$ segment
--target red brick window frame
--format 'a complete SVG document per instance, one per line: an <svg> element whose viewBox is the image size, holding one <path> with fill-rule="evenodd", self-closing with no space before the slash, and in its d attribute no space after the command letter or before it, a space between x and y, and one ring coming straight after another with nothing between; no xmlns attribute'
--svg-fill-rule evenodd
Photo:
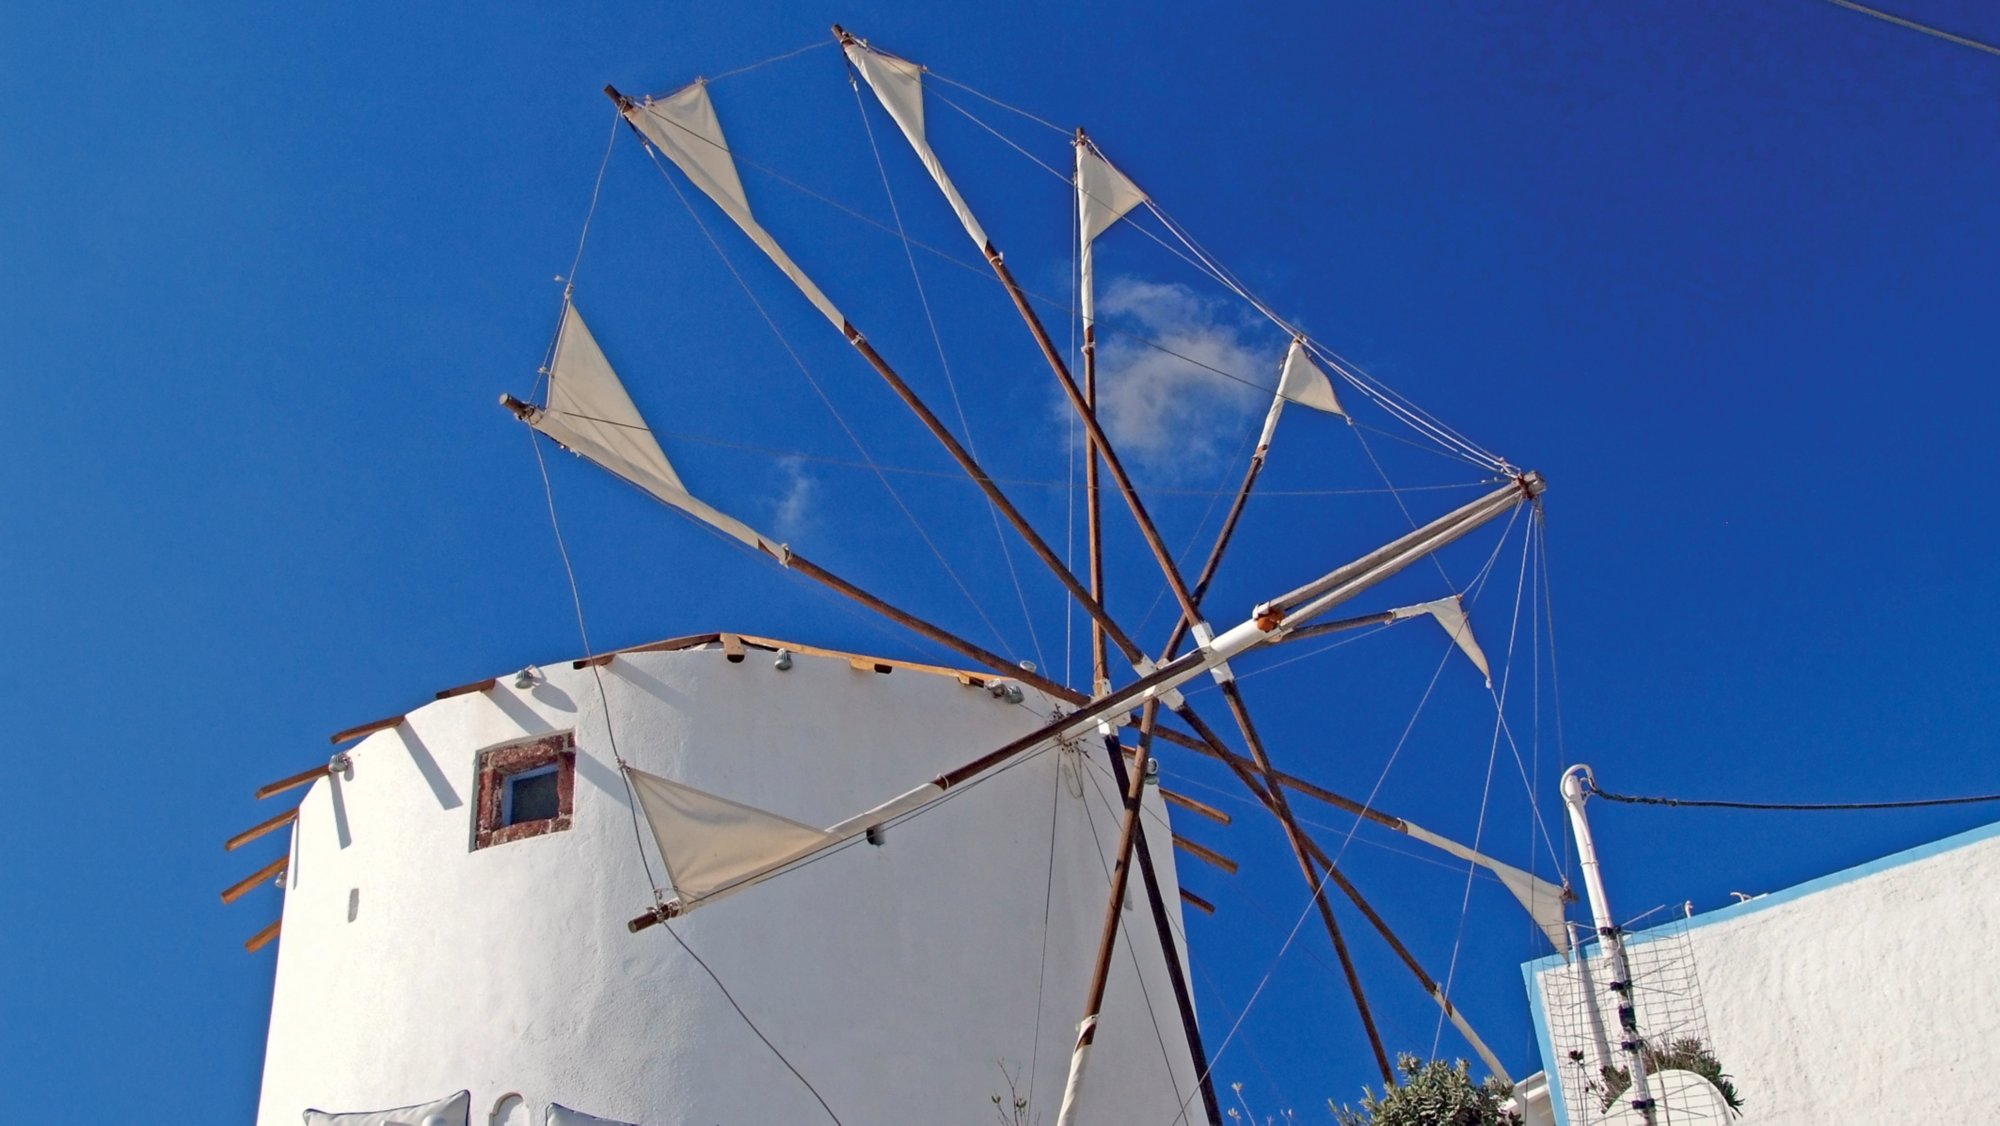
<svg viewBox="0 0 2000 1126"><path fill-rule="evenodd" d="M487 749L477 759L477 798L474 850L569 829L573 819L576 757L573 732L564 732ZM556 780L556 808L554 816L507 823L509 780L519 776L552 773Z"/></svg>

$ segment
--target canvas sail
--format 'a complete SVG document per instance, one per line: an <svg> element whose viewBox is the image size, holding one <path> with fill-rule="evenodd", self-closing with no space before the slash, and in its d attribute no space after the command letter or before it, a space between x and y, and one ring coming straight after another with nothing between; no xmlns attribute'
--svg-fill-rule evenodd
<svg viewBox="0 0 2000 1126"><path fill-rule="evenodd" d="M1474 637L1460 596L1455 595L1436 601L1398 609L1392 612L1397 620L1428 614L1444 629L1458 647L1473 663L1491 685L1490 667L1486 656Z"/></svg>
<svg viewBox="0 0 2000 1126"><path fill-rule="evenodd" d="M1080 286L1082 322L1087 332L1094 326L1094 240L1133 208L1146 201L1147 197L1130 179L1112 165L1087 141L1079 138L1076 148L1076 187L1081 235L1080 260Z"/></svg>
<svg viewBox="0 0 2000 1126"><path fill-rule="evenodd" d="M641 488L659 500L753 548L784 559L784 547L689 494L573 303L566 305L549 376L548 405L522 416L529 424L573 452Z"/></svg>
<svg viewBox="0 0 2000 1126"><path fill-rule="evenodd" d="M837 842L840 838L834 834L628 766L626 770L654 836L674 890L683 903L692 905Z"/></svg>
<svg viewBox="0 0 2000 1126"><path fill-rule="evenodd" d="M623 115L664 155L681 169L691 182L723 210L829 321L845 332L847 323L843 315L755 218L705 83L699 81L671 95L642 103L620 102Z"/></svg>
<svg viewBox="0 0 2000 1126"><path fill-rule="evenodd" d="M875 50L858 41L844 44L845 53L908 140L968 234L983 254L991 247L988 237L949 177L929 143L926 131L922 85L923 67L916 63Z"/></svg>
<svg viewBox="0 0 2000 1126"><path fill-rule="evenodd" d="M1565 915L1566 894L1563 889L1530 873L1499 861L1457 842L1427 830L1411 822L1403 821L1404 831L1410 836L1490 871L1515 897L1529 913L1557 950L1566 955L1570 949L1570 938Z"/></svg>
<svg viewBox="0 0 2000 1126"><path fill-rule="evenodd" d="M1285 403L1289 401L1321 411L1346 417L1346 413L1339 402L1328 376L1312 359L1301 338L1294 337L1281 367L1280 381L1256 448L1256 454L1260 457L1268 450Z"/></svg>

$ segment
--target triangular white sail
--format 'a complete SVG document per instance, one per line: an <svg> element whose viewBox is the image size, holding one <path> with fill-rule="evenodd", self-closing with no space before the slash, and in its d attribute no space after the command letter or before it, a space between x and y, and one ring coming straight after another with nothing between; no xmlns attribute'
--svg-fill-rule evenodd
<svg viewBox="0 0 2000 1126"><path fill-rule="evenodd" d="M543 418L535 425L567 448L589 457L606 469L653 492L665 490L685 494L685 488L573 303L566 304L551 367L548 399Z"/></svg>
<svg viewBox="0 0 2000 1126"><path fill-rule="evenodd" d="M641 488L659 500L753 548L784 559L784 547L689 494L574 305L567 304L549 372L550 386L546 408L517 407L524 421L578 455Z"/></svg>
<svg viewBox="0 0 2000 1126"><path fill-rule="evenodd" d="M1256 456L1261 458L1272 442L1277 424L1286 401L1346 417L1328 377L1311 358L1301 339L1294 337L1282 364L1280 381L1256 447Z"/></svg>
<svg viewBox="0 0 2000 1126"><path fill-rule="evenodd" d="M1089 141L1079 137L1076 146L1076 186L1081 237L1079 261L1082 323L1088 334L1094 326L1094 240L1134 207L1146 201L1146 195L1121 172L1108 163Z"/></svg>
<svg viewBox="0 0 2000 1126"><path fill-rule="evenodd" d="M1125 214L1149 198L1128 177L1108 162L1088 141L1077 144L1077 182L1083 242L1093 241Z"/></svg>
<svg viewBox="0 0 2000 1126"><path fill-rule="evenodd" d="M836 842L836 835L627 766L626 771L653 832L677 897L686 905L709 898Z"/></svg>
<svg viewBox="0 0 2000 1126"><path fill-rule="evenodd" d="M1527 910L1558 951L1567 955L1571 945L1565 915L1566 896L1561 888L1528 872L1496 860L1464 845L1405 820L1402 826L1407 835L1469 862L1475 863L1493 873Z"/></svg>
<svg viewBox="0 0 2000 1126"><path fill-rule="evenodd" d="M1490 666L1486 657L1473 635L1468 618L1464 610L1460 596L1454 595L1428 603L1396 609L1391 612L1396 621L1428 613L1447 632L1458 647L1474 664L1486 679L1487 685L1491 686Z"/></svg>
<svg viewBox="0 0 2000 1126"><path fill-rule="evenodd" d="M968 234L983 254L991 247L988 237L944 170L940 161L930 146L926 134L922 84L923 67L916 63L878 51L857 40L844 43L845 54L862 76L914 149Z"/></svg>
<svg viewBox="0 0 2000 1126"><path fill-rule="evenodd" d="M683 171L694 185L713 200L836 327L846 331L846 318L755 219L704 81L699 81L665 98L640 102L620 101L621 113L664 155Z"/></svg>
<svg viewBox="0 0 2000 1126"><path fill-rule="evenodd" d="M1338 400L1329 377L1312 359L1302 340L1293 338L1282 368L1278 394L1291 401L1311 408L1346 417L1346 413Z"/></svg>

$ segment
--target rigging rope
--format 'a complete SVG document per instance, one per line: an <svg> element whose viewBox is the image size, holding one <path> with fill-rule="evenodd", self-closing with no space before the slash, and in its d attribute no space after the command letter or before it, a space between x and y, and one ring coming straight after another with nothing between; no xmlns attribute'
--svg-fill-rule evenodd
<svg viewBox="0 0 2000 1126"><path fill-rule="evenodd" d="M1954 34L1848 0L1827 0L1827 2L1892 24L1962 46L1995 55L2000 55L2000 48L1989 44Z"/></svg>
<svg viewBox="0 0 2000 1126"><path fill-rule="evenodd" d="M1470 848L1476 852L1482 848L1484 830L1490 807L1491 791L1502 733L1506 730L1504 706L1511 681L1512 663L1521 615L1522 597L1527 588L1528 566L1533 538L1524 531L1520 568L1517 578L1517 588L1500 686L1496 692L1489 684L1488 690L1495 705L1495 718L1479 811ZM1472 894L1480 864L1468 859L1461 909L1447 970L1442 985L1442 991L1449 996L1462 953L1466 926L1469 919ZM1436 1057L1446 1021L1446 1013L1440 1010L1435 1024L1431 1056ZM1517 763L1520 756L1516 748L1515 756Z"/></svg>
<svg viewBox="0 0 2000 1126"><path fill-rule="evenodd" d="M832 41L824 37L820 37L809 43L802 46L747 65L735 68L705 79L710 84L762 68L832 44Z"/></svg>
<svg viewBox="0 0 2000 1126"><path fill-rule="evenodd" d="M627 805L642 866L656 906L663 902L661 886L651 867L639 818L639 803L632 785L627 763L618 749L615 739L615 729L600 665L594 663L591 668L604 721L608 745L626 791ZM752 1032L807 1089L832 1120L839 1126L840 1120L813 1085L757 1026L712 968L693 950L668 921L662 920L662 927L707 975ZM595 653L589 640L577 581L557 515L552 486L535 432L530 430L530 439L541 475L553 532L565 568L579 631L586 653Z"/></svg>

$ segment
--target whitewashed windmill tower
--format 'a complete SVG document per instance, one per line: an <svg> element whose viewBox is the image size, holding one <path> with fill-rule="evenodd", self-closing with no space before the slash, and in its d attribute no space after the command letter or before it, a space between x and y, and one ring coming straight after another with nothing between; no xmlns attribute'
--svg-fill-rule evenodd
<svg viewBox="0 0 2000 1126"><path fill-rule="evenodd" d="M1100 567L1079 579L952 433L755 217L705 83L639 102L610 91L631 130L765 254L920 419L1091 619L1095 648L1090 692L1014 663L899 608L694 495L675 470L567 291L542 403L502 400L540 433L776 565L819 582L963 658L959 669L836 652L792 642L715 632L523 670L442 692L419 709L340 733L331 764L267 786L260 796L305 790L300 806L232 839L232 850L289 825L291 849L224 896L281 877L285 911L251 945L281 940L258 1121L369 1125L980 1122L1022 1096L1045 1121L1219 1122L1189 978L1168 803L1221 816L1150 783L1155 738L1221 760L1282 825L1353 985L1330 897L1347 895L1491 1068L1501 1067L1449 1000L1290 813L1287 791L1337 805L1495 874L1560 941L1563 894L1545 881L1394 816L1278 771L1251 723L1230 663L1286 641L1424 616L1485 671L1459 595L1335 620L1327 613L1438 550L1539 498L1542 481L1466 444L1488 477L1479 496L1350 561L1317 560L1272 580L1267 601L1203 612L1199 605L1288 402L1343 416L1327 367L1395 411L1407 411L1292 328L1256 456L1200 579L1183 579L1096 417L1091 244L1148 198L1079 134L1075 147L1085 346L1077 380L925 137L923 69L835 31L847 61L912 147L1019 312L1090 436L1092 497L1100 468L1143 532L1183 613L1165 647L1141 647L1104 608ZM1203 720L1179 689L1216 683L1243 742L1237 751ZM1357 1006L1383 1068L1388 1064L1357 985ZM1089 548L1100 563L1094 503Z"/></svg>

